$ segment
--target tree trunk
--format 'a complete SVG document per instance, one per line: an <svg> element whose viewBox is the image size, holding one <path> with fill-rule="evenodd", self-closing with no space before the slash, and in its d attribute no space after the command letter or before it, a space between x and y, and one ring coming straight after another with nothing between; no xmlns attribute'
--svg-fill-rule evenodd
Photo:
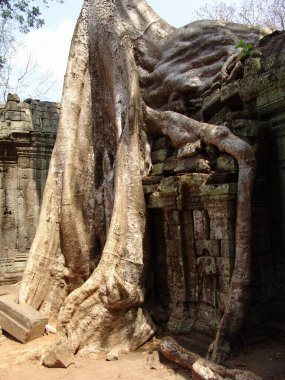
<svg viewBox="0 0 285 380"><path fill-rule="evenodd" d="M86 346L97 352L112 350L127 351L135 349L146 341L156 330L144 307L145 293L145 206L141 178L148 173L150 166L150 143L153 135L162 134L168 135L176 147L199 139L207 144L212 144L234 156L239 164L239 172L236 233L236 261L227 306L212 350L212 359L218 361L221 348L227 338L239 329L244 316L250 272L250 202L254 168L254 158L249 146L235 136L226 128L202 123L187 117L188 111L183 101L185 95L195 99L219 77L224 64L234 51L234 47L241 38L257 40L260 36L260 31L233 24L209 22L195 23L177 30L168 25L155 14L144 0L85 0L73 37L65 80L59 130L50 166L38 228L20 290L20 302L26 302L49 314L50 320L62 327L63 337L61 344L76 352Z"/></svg>

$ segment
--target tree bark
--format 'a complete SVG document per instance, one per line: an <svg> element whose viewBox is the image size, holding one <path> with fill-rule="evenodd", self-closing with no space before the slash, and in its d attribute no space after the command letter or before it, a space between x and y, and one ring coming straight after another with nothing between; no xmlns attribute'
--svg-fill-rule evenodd
<svg viewBox="0 0 285 380"><path fill-rule="evenodd" d="M228 337L238 331L244 317L250 272L250 202L254 168L254 157L249 146L224 127L205 124L190 118L184 100L185 95L194 99L220 77L222 69L240 38L257 40L260 36L260 31L233 24L209 22L196 23L177 30L168 25L155 14L144 0L85 0L73 37L65 79L59 130L50 166L38 228L20 290L20 302L26 302L49 314L50 320L62 327L62 344L75 353L87 346L95 352L114 350L120 351L134 350L154 334L155 328L144 307L145 295L145 206L141 178L148 173L151 164L150 143L153 135L162 134L169 136L175 147L199 139L207 144L213 144L236 158L239 166L236 236L236 260L227 305L213 347L211 358L219 362L221 348ZM96 259L101 259L95 269Z"/></svg>

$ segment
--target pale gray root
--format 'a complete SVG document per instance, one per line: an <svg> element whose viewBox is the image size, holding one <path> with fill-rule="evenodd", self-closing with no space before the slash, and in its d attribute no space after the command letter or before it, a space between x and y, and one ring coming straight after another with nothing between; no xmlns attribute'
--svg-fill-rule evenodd
<svg viewBox="0 0 285 380"><path fill-rule="evenodd" d="M64 184L67 171L69 150L77 137L77 144L84 144L86 148L85 160L90 158L91 152L88 133L90 133L88 108L90 93L90 82L87 77L87 67L88 53L86 31L86 5L82 11L76 27L69 56L67 72L70 74L65 77L65 95L62 100L62 108L66 111L61 113L60 124L55 145L52 156L42 204L40 218L35 238L29 254L29 258L21 284L19 302L27 302L50 316L50 320L57 319L58 312L64 300L69 293L67 281L70 271L66 264L66 258L62 250L62 211L67 205L62 198ZM90 182L88 175L86 175L83 200L89 195L87 190ZM86 237L89 224L85 223L87 227L79 239L80 246L87 246L88 241L83 243L81 238ZM85 276L88 277L89 273L86 269L86 258L82 257L80 259ZM82 105L83 109L80 109L80 102L83 96L86 97L86 105ZM82 125L82 134L78 137L77 128L78 124ZM76 155L73 165L77 166ZM75 146L71 151L75 152Z"/></svg>
<svg viewBox="0 0 285 380"><path fill-rule="evenodd" d="M171 139L172 143L177 147L188 142L193 142L199 139L206 144L216 145L220 150L232 155L237 160L239 167L236 213L235 245L236 249L235 258L235 263L225 310L218 329L215 340L211 346L208 355L211 360L215 362L220 362L224 360L222 356L222 348L228 339L232 337L239 332L244 319L248 304L251 264L251 199L255 173L255 159L253 151L249 144L232 134L229 129L223 126L216 126L196 121L174 112L168 111L163 112L159 111L155 111L147 107L146 110L147 123L154 133L160 131Z"/></svg>
<svg viewBox="0 0 285 380"><path fill-rule="evenodd" d="M192 352L187 350L177 343L173 337L164 337L160 342L158 348L162 355L166 357L170 361L174 362L184 368L192 371L192 380L197 380L263 380L258 376L252 372L236 369L229 369L223 366L215 364L211 361L207 360Z"/></svg>
<svg viewBox="0 0 285 380"><path fill-rule="evenodd" d="M218 365L208 360L201 358L194 363L192 367L192 379L195 380L224 380L222 379L229 380L262 380L262 378L255 374L251 372L237 369L229 369L220 365Z"/></svg>
<svg viewBox="0 0 285 380"><path fill-rule="evenodd" d="M235 157L239 164L236 240L236 261L227 306L214 344L212 358L217 361L223 342L239 329L245 312L250 266L250 201L254 161L253 155L248 145L230 133L227 128L200 123L175 112L160 112L150 108L170 109L177 96L172 90L196 96L219 77L222 66L232 53L238 38L242 36L247 40L252 33L257 40L260 36L257 31L233 24L213 23L194 24L178 30L169 26L154 13L144 0L85 0L72 42L64 86L60 124L49 172L38 228L20 290L20 302L26 302L49 314L51 320L56 320L63 335L60 345L73 352L92 346L95 352L109 351L112 347L119 352L133 350L146 341L154 332L154 327L143 307L145 294L144 283L145 268L144 245L146 211L141 178L148 173L150 163L150 145L147 137L154 129L170 137L176 146L199 139L208 144L213 144ZM101 259L94 271L94 256Z"/></svg>
<svg viewBox="0 0 285 380"><path fill-rule="evenodd" d="M158 349L161 354L165 357L172 362L173 362L188 370L192 368L192 366L195 362L201 358L201 357L193 352L190 351L185 349L180 345L179 345L173 337L167 336L162 339L159 344Z"/></svg>

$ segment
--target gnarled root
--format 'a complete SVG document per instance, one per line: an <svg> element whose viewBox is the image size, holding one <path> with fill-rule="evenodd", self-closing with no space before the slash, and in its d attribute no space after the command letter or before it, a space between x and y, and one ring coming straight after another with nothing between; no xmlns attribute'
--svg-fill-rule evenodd
<svg viewBox="0 0 285 380"><path fill-rule="evenodd" d="M87 351L95 353L99 355L108 353L110 350L114 350L118 353L125 353L136 349L152 336L155 332L155 328L147 313L138 306L141 302L140 295L133 289L127 289L123 283L116 277L106 280L106 278L96 271L93 276L80 288L69 295L59 315L59 321L61 333L61 339L53 349L54 351L63 348L73 353L80 351L83 353Z"/></svg>
<svg viewBox="0 0 285 380"><path fill-rule="evenodd" d="M177 364L186 369L191 369L193 364L199 359L201 358L200 356L188 350L187 350L178 344L173 337L168 336L163 338L160 342L158 348L162 355L166 357L169 360Z"/></svg>
<svg viewBox="0 0 285 380"><path fill-rule="evenodd" d="M220 380L224 379L229 380L262 380L262 378L252 372L235 369L229 369L220 365L215 364L212 362L205 359L199 359L193 364L192 369L192 380Z"/></svg>
<svg viewBox="0 0 285 380"><path fill-rule="evenodd" d="M202 358L198 355L181 347L172 337L166 337L161 340L159 346L159 350L166 358L182 367L187 369L192 370L192 380L220 380L224 379L229 380L261 380L261 378L252 372L234 369L229 369L223 366L214 363L208 360Z"/></svg>

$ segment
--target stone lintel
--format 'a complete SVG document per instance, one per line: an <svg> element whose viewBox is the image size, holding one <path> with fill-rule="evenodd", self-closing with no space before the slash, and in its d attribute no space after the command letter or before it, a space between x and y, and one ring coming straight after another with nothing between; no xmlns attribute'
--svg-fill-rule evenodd
<svg viewBox="0 0 285 380"><path fill-rule="evenodd" d="M43 335L45 330L45 327L48 322L48 318L35 309L31 306L27 304L17 304L15 296L9 295L5 295L0 297L0 325L2 329L6 331L18 340L23 343L27 342Z"/></svg>

